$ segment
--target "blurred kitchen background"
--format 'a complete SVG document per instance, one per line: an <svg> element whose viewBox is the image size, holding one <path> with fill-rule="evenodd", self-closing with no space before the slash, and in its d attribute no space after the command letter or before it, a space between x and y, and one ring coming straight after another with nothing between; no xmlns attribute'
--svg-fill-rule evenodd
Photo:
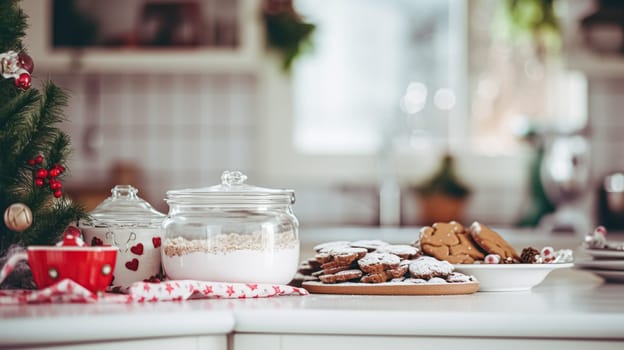
<svg viewBox="0 0 624 350"><path fill-rule="evenodd" d="M91 209L106 197L114 184L133 184L154 207L167 213L166 190L218 184L222 170L242 170L253 185L295 189L298 200L293 208L303 226L352 225L414 226L452 218L466 223L477 220L496 226L522 226L565 232L584 232L599 223L616 229L624 226L624 142L624 3L610 0L331 0L23 0L22 6L30 17L26 45L35 62L35 82L50 79L71 93L65 126L74 147L65 184L68 193Z"/></svg>

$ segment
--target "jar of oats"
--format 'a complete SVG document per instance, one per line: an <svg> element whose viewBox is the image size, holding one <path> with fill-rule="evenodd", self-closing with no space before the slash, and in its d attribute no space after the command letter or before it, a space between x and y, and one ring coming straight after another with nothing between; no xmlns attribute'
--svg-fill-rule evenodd
<svg viewBox="0 0 624 350"><path fill-rule="evenodd" d="M239 171L225 171L221 177L221 184L204 188L168 191L166 200L169 205L169 213L163 223L165 234L161 253L163 269L169 279L189 279L220 282L265 283L286 284L293 278L298 266L300 244L298 234L298 221L292 209L295 199L293 190L263 188L245 184L247 177Z"/></svg>

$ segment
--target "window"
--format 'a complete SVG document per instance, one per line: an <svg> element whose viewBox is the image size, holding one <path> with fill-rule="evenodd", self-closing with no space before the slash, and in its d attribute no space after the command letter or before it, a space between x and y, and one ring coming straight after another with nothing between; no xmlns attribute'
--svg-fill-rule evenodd
<svg viewBox="0 0 624 350"><path fill-rule="evenodd" d="M318 26L314 36L314 51L300 58L293 70L294 128L294 147L300 152L310 154L368 154L375 153L396 142L418 146L423 137L432 140L447 140L450 135L449 124L463 108L466 92L463 87L465 76L465 34L460 17L465 10L463 1L443 0L408 1L344 0L325 2L321 7L315 0L301 0L296 2L298 11Z"/></svg>
<svg viewBox="0 0 624 350"><path fill-rule="evenodd" d="M296 61L291 75L276 78L277 70L265 77L267 95L262 97L268 105L262 143L268 146L261 151L263 165L272 179L317 180L338 183L345 181L371 183L390 173L404 183L417 183L438 166L440 154L448 150L466 157L462 171L468 180L489 186L498 181L500 186L522 186L526 181L528 155L526 144L520 139L518 130L529 122L548 128L578 130L586 124L586 82L581 74L566 71L562 64L546 67L537 62L528 49L501 46L491 35L496 9L503 2L492 0L386 0L332 0L320 5L313 0L296 0L295 5L298 12L317 26L314 36L314 49ZM494 158L504 163L491 169ZM478 169L488 169L487 175Z"/></svg>

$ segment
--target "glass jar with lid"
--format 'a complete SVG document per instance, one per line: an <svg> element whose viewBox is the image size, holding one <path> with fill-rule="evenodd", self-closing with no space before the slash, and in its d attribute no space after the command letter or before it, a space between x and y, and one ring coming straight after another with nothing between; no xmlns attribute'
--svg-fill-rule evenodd
<svg viewBox="0 0 624 350"><path fill-rule="evenodd" d="M293 190L262 188L245 184L247 177L239 171L225 171L222 175L220 185L203 188L168 191L166 201L170 205L169 214L162 224L165 231L162 252L162 263L165 274L171 279L190 279L219 282L266 283L286 284L293 278L298 266L300 244L298 234L298 221L292 209L295 199Z"/></svg>
<svg viewBox="0 0 624 350"><path fill-rule="evenodd" d="M161 275L162 222L166 215L157 211L147 202L138 196L138 191L135 187L128 185L117 185L111 189L111 195L90 212L89 218L79 224L87 244L92 246L103 245L110 245L118 248L118 253L113 275L112 288L119 287L122 291L128 288L132 283L157 278Z"/></svg>

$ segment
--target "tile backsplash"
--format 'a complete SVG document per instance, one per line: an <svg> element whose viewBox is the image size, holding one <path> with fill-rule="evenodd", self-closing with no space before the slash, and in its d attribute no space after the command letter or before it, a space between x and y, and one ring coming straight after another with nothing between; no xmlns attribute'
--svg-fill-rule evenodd
<svg viewBox="0 0 624 350"><path fill-rule="evenodd" d="M66 113L68 120L63 127L71 135L74 151L69 163L71 174L68 186L108 186L122 177L140 189L140 194L162 210L167 210L163 200L167 189L206 186L218 183L223 169L238 169L249 173L253 172L251 154L255 123L254 112L256 108L255 78L247 75L122 75L77 75L59 74L50 76L51 80L69 91L71 98Z"/></svg>

